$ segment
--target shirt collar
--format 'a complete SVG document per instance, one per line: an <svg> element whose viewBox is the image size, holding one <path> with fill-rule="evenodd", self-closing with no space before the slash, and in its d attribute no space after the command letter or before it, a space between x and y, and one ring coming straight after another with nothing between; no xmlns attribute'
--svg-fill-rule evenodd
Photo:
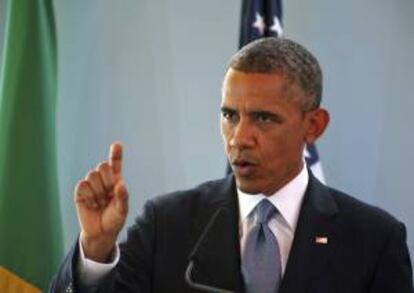
<svg viewBox="0 0 414 293"><path fill-rule="evenodd" d="M309 180L309 175L305 163L304 166L299 174L284 186L271 196L266 196L262 194L254 194L254 195L245 193L238 189L237 191L239 206L240 222L244 221L249 215L260 201L266 198L271 201L273 205L277 208L280 214L287 223L293 232L296 228L297 222L301 205Z"/></svg>

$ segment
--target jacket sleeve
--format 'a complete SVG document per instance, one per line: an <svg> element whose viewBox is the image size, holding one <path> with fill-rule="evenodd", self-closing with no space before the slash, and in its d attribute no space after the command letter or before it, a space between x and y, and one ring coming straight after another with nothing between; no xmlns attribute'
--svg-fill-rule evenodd
<svg viewBox="0 0 414 293"><path fill-rule="evenodd" d="M371 293L387 292L404 293L413 293L413 272L406 240L406 231L405 226L401 223L398 222L392 226L389 236L385 244L379 257L374 276L369 291Z"/></svg>
<svg viewBox="0 0 414 293"><path fill-rule="evenodd" d="M75 292L74 289L74 281L73 266L74 268L73 261L78 258L78 241L76 241L63 261L57 273L52 281L49 289L49 293L61 292L64 293L71 293Z"/></svg>
<svg viewBox="0 0 414 293"><path fill-rule="evenodd" d="M98 293L121 292L127 293L132 292L144 293L151 292L151 281L153 268L155 233L155 223L156 219L154 206L150 200L145 204L142 216L137 217L134 224L128 230L126 241L120 244L120 261L116 266L102 281L96 288L85 288L79 281L77 270L76 271L79 251L77 241L64 260L50 287L49 292L68 293L75 293L94 292Z"/></svg>

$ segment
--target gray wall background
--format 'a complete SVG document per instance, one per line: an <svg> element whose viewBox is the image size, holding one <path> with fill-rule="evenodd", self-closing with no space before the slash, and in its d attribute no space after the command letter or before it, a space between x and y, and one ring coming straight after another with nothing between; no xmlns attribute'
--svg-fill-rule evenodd
<svg viewBox="0 0 414 293"><path fill-rule="evenodd" d="M109 144L114 140L123 140L126 148L125 174L131 195L130 223L146 199L160 193L190 187L202 181L223 176L225 167L225 161L218 128L219 116L220 87L227 60L237 50L240 8L240 1L142 0L138 1L82 0L56 0L59 47L59 98L58 119L59 175L66 248L73 242L79 229L72 200L72 191L75 183L101 160L106 158ZM318 0L310 1L290 0L284 2L285 32L311 49L320 60L325 76L324 106L331 112L332 120L329 129L318 145L327 182L364 200L384 208L406 223L408 229L410 251L414 254L414 197L412 178L414 139L411 129L414 124L412 89L414 82L412 53L414 49L414 0L360 0L338 1Z"/></svg>

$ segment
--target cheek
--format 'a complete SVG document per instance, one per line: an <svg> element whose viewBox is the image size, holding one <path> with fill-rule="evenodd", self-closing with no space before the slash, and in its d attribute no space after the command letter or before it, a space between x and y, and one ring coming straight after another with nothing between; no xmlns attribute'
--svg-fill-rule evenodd
<svg viewBox="0 0 414 293"><path fill-rule="evenodd" d="M226 145L228 144L229 136L230 136L229 131L230 133L228 125L222 121L221 120L220 126L220 130L223 141Z"/></svg>
<svg viewBox="0 0 414 293"><path fill-rule="evenodd" d="M220 128L221 136L222 137L224 141L228 141L229 138L231 133L231 129L227 122L222 121L220 124Z"/></svg>
<svg viewBox="0 0 414 293"><path fill-rule="evenodd" d="M294 156L298 156L299 153L301 153L301 149L303 149L304 143L303 139L300 134L289 128L290 129L280 129L276 132L271 135L266 137L262 136L262 148L263 152L262 154L265 160L272 161L272 162L285 160Z"/></svg>

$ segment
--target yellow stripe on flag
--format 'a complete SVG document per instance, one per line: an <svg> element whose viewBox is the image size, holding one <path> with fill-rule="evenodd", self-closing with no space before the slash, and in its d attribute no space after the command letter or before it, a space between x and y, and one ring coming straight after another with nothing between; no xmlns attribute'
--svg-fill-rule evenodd
<svg viewBox="0 0 414 293"><path fill-rule="evenodd" d="M19 277L11 272L5 269L4 267L0 266L0 292L5 293L41 293L41 290L40 290Z"/></svg>

